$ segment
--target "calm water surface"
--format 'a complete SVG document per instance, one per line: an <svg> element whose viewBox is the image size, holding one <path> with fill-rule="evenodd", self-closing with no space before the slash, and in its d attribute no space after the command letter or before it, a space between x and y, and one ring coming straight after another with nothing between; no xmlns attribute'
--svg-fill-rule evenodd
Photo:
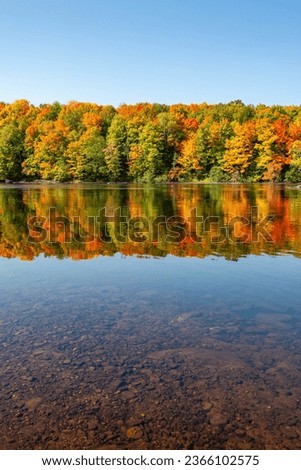
<svg viewBox="0 0 301 470"><path fill-rule="evenodd" d="M0 187L0 293L0 366L1 380L0 411L0 442L3 449L301 449L301 244L301 192L281 186L263 185L80 185ZM152 221L161 216L160 227ZM105 217L117 213L114 220Z"/></svg>

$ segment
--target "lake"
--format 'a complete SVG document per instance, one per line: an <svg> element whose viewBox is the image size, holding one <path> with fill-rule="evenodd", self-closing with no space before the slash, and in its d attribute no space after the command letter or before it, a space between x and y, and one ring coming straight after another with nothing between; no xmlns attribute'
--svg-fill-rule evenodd
<svg viewBox="0 0 301 470"><path fill-rule="evenodd" d="M0 444L2 449L301 449L301 191L281 185L263 184L118 184L85 184L35 185L0 185L0 358L1 384L0 407Z"/></svg>

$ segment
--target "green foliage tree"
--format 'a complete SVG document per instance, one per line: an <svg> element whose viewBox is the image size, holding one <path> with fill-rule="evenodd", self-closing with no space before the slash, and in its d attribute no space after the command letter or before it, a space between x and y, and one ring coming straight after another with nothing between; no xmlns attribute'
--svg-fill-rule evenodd
<svg viewBox="0 0 301 470"><path fill-rule="evenodd" d="M164 149L164 142L161 130L159 128L156 124L150 123L143 128L140 134L139 143L135 146L132 147L130 154L130 174L135 180L146 181L153 181L157 178L162 177L166 168Z"/></svg>
<svg viewBox="0 0 301 470"><path fill-rule="evenodd" d="M108 178L113 181L127 180L127 171L129 155L129 151L127 139L127 128L124 119L117 115L115 115L108 131L106 142L106 147L104 151L108 174Z"/></svg>
<svg viewBox="0 0 301 470"><path fill-rule="evenodd" d="M22 162L24 158L25 153L24 142L24 135L18 127L13 123L9 123L4 126L0 129L0 180L5 180L7 179L17 181L21 179L22 175Z"/></svg>
<svg viewBox="0 0 301 470"><path fill-rule="evenodd" d="M107 175L107 170L104 157L105 140L98 129L94 127L86 131L80 138L80 139L70 143L67 150L67 156L69 171L73 179L84 181L93 181L104 180Z"/></svg>

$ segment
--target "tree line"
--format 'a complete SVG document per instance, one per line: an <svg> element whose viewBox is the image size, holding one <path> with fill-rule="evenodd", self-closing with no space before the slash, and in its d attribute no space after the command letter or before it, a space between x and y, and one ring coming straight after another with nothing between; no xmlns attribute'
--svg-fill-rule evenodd
<svg viewBox="0 0 301 470"><path fill-rule="evenodd" d="M118 108L90 103L75 102L32 105L26 100L18 100L12 103L0 103L0 180L25 181L41 180L66 181L139 181L143 182L188 181L230 181L235 182L284 181L301 182L301 106L286 106L246 105L239 100L224 104L211 105L206 103L185 105L181 104L172 105L141 103L134 105L121 104Z"/></svg>

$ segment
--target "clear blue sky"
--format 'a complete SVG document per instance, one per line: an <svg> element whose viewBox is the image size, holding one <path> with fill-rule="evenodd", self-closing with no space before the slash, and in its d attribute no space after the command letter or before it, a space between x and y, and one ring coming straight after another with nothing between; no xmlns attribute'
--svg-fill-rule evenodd
<svg viewBox="0 0 301 470"><path fill-rule="evenodd" d="M85 101L117 105L124 102L197 103L205 101L209 103L227 102L236 99L242 99L245 103L286 104L301 104L301 0L17 0L0 0L0 61L0 100L9 102L19 98L26 98L35 104L57 101L64 103L70 100Z"/></svg>

